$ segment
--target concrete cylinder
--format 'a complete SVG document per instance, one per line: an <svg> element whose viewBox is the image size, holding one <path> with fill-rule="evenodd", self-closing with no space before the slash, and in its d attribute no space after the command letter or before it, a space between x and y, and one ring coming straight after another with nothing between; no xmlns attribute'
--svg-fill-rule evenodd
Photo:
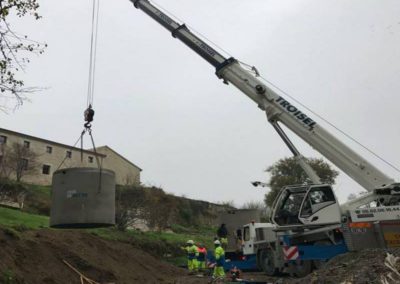
<svg viewBox="0 0 400 284"><path fill-rule="evenodd" d="M59 170L53 173L51 198L52 200L50 216L50 227L57 228L90 228L111 226L115 224L115 174L113 171L94 168L69 168Z"/></svg>

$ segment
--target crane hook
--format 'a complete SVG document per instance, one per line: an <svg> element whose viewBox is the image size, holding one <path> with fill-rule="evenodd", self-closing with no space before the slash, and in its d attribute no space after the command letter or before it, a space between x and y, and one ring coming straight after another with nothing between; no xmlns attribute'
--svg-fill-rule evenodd
<svg viewBox="0 0 400 284"><path fill-rule="evenodd" d="M91 104L90 103L88 107L84 112L84 120L87 122L84 125L84 126L86 129L90 129L91 128L91 124L90 124L93 120L93 119L95 112L93 109Z"/></svg>

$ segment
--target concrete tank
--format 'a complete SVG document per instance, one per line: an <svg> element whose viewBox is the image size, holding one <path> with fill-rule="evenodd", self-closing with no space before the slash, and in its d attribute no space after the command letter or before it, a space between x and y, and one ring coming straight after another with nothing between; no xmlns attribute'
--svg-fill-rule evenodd
<svg viewBox="0 0 400 284"><path fill-rule="evenodd" d="M69 168L59 170L54 172L52 182L52 200L50 216L50 227L57 228L90 228L111 226L115 224L115 173L109 170L93 168Z"/></svg>

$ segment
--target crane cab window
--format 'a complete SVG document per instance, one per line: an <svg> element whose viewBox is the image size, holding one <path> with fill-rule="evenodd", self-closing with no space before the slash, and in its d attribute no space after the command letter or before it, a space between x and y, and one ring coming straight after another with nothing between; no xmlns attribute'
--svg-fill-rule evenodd
<svg viewBox="0 0 400 284"><path fill-rule="evenodd" d="M257 241L266 240L266 236L264 230L264 228L257 228L256 231L256 239Z"/></svg>
<svg viewBox="0 0 400 284"><path fill-rule="evenodd" d="M299 188L295 188L287 189L283 194L279 201L278 208L279 208L274 218L275 222L279 225L292 225L301 224L298 218L301 207L302 202L307 190L304 186Z"/></svg>
<svg viewBox="0 0 400 284"><path fill-rule="evenodd" d="M250 229L247 225L245 228L244 226L244 235L243 233L244 237L244 241L249 241L250 239Z"/></svg>
<svg viewBox="0 0 400 284"><path fill-rule="evenodd" d="M323 186L325 187L316 187L311 189L308 194L304 203L301 214L302 217L307 217L326 207L335 203L336 203L336 200L331 187L327 186Z"/></svg>

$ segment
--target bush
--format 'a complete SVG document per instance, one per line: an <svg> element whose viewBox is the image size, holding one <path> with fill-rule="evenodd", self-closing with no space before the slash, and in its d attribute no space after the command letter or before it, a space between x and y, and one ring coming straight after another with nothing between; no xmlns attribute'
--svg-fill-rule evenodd
<svg viewBox="0 0 400 284"><path fill-rule="evenodd" d="M2 272L1 283L6 284L12 284L17 283L16 280L14 273L10 270L8 269Z"/></svg>

